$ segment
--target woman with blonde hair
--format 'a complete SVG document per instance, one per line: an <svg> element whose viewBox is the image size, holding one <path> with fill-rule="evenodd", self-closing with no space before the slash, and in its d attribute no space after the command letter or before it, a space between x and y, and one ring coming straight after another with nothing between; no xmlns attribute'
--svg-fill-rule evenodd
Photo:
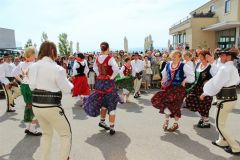
<svg viewBox="0 0 240 160"><path fill-rule="evenodd" d="M28 77L29 71L29 67L34 63L35 59L35 48L31 47L25 49L24 58L25 56L25 62L20 63L15 69L13 72L13 74L18 81L21 82L20 89L24 99L24 101L26 104L25 110L24 113L24 121L26 124L26 126L25 133L31 135L38 136L42 135L42 133L37 131L36 129L36 125L38 122L33 113L32 106L32 95L31 91L29 87L29 75Z"/></svg>
<svg viewBox="0 0 240 160"><path fill-rule="evenodd" d="M181 61L181 52L179 51L174 51L171 53L171 57L172 61L169 63L167 63L163 71L162 72L162 87L163 91L158 92L153 96L151 100L153 107L154 107L160 110L160 113L165 114L165 121L163 125L164 132L165 131L173 132L175 131L179 128L178 123L179 120L181 116L181 106L186 93L185 88L181 85L184 80L188 83L192 83L194 81L194 77L190 74L189 73L186 66ZM169 123L169 119L170 117L175 119L175 121L172 126L168 128Z"/></svg>

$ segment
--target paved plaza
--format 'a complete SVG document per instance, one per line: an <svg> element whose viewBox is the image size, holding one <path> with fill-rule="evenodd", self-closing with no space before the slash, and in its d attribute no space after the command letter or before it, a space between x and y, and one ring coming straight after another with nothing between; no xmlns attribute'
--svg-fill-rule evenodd
<svg viewBox="0 0 240 160"><path fill-rule="evenodd" d="M94 118L88 117L80 107L74 105L74 99L69 95L65 95L63 99L63 107L70 122L72 127L73 137L73 144L71 154L72 160L227 160L239 160L240 158L226 153L221 149L212 145L210 142L218 137L214 123L214 116L215 106L212 107L210 120L212 125L210 129L200 129L195 126L199 119L197 115L185 109L181 110L183 114L180 123L180 129L175 133L166 133L162 131L163 116L159 115L158 111L151 106L150 99L156 91L152 91L149 93L145 93L138 99L131 98L131 103L119 105L117 110L116 133L114 136L109 136L109 134L99 128L98 125L99 118ZM40 137L25 136L24 131L24 126L23 120L24 104L21 96L16 101L16 113L5 113L6 108L4 99L0 101L0 160L40 160ZM238 105L229 118L229 126L234 136L240 141L240 106L238 101ZM58 138L55 133L53 141L52 152L52 160L58 160Z"/></svg>

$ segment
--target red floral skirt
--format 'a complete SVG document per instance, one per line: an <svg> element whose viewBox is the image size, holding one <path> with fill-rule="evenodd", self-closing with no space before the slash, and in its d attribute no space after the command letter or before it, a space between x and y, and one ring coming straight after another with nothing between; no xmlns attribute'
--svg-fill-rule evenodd
<svg viewBox="0 0 240 160"><path fill-rule="evenodd" d="M72 96L75 97L81 95L88 96L90 95L90 91L87 78L86 76L78 76L73 79L73 84L74 86L72 92Z"/></svg>
<svg viewBox="0 0 240 160"><path fill-rule="evenodd" d="M186 107L190 110L194 112L199 112L201 116L205 117L209 117L209 113L211 106L213 98L214 97L209 96L206 96L203 101L199 99L200 96L203 92L203 86L195 86L192 91L188 94L185 101L186 103Z"/></svg>
<svg viewBox="0 0 240 160"><path fill-rule="evenodd" d="M176 117L181 117L181 106L183 102L183 100L186 94L186 91L184 87L180 86L169 86L166 90L160 91L155 94L152 98L151 100L153 107L160 110L160 113L164 114L164 110L167 108L171 111L170 117L174 118L172 117L178 116Z"/></svg>

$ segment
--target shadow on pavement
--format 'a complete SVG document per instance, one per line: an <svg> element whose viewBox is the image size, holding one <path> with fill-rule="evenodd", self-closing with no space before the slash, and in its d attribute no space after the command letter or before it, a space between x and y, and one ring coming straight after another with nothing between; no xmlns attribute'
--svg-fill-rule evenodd
<svg viewBox="0 0 240 160"><path fill-rule="evenodd" d="M126 112L141 113L143 112L141 111L145 108L133 102L128 102L130 103L125 103L118 106L119 109L123 109L127 111Z"/></svg>
<svg viewBox="0 0 240 160"><path fill-rule="evenodd" d="M40 145L40 137L28 136L26 135L12 150L10 154L0 156L0 160L36 160L33 157L33 156L37 149ZM8 159L4 157L9 157Z"/></svg>
<svg viewBox="0 0 240 160"><path fill-rule="evenodd" d="M209 160L226 160L226 158L219 155L215 154L211 152L210 151L208 147L201 144L197 141L195 141L189 138L189 136L178 131L176 134L172 133L169 133L159 138L164 141L169 142L176 145L178 147L182 149L183 149L190 154L192 154L200 159Z"/></svg>
<svg viewBox="0 0 240 160"><path fill-rule="evenodd" d="M240 109L233 109L232 112L236 114L240 114Z"/></svg>
<svg viewBox="0 0 240 160"><path fill-rule="evenodd" d="M121 132L116 132L116 134L112 136L111 136L107 133L105 131L103 132L102 132L95 134L88 138L87 139L85 142L91 145L96 147L101 151L103 155L105 160L128 160L128 158L126 156L126 149L130 143L131 141L130 139L125 133Z"/></svg>
<svg viewBox="0 0 240 160"><path fill-rule="evenodd" d="M83 109L82 107L78 106L74 106L72 109L73 119L85 120L88 119L87 115Z"/></svg>
<svg viewBox="0 0 240 160"><path fill-rule="evenodd" d="M193 125L195 126L193 127L197 134L198 135L202 137L211 141L211 142L217 140L218 138L218 132L216 130L215 126L211 125L211 128L204 128L206 129L202 128L198 128L197 125Z"/></svg>
<svg viewBox="0 0 240 160"><path fill-rule="evenodd" d="M7 112L3 114L0 118L0 123L5 121L8 120L18 121L19 119L12 117L17 115L17 113L7 113Z"/></svg>

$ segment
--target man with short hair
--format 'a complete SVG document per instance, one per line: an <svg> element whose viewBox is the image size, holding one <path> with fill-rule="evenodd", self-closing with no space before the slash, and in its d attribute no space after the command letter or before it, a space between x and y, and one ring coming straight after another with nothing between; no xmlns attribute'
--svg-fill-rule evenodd
<svg viewBox="0 0 240 160"><path fill-rule="evenodd" d="M140 97L140 89L142 80L142 76L144 68L144 61L140 60L139 57L140 55L136 52L134 56L134 60L131 61L132 71L132 75L134 78L134 98L136 98Z"/></svg>

